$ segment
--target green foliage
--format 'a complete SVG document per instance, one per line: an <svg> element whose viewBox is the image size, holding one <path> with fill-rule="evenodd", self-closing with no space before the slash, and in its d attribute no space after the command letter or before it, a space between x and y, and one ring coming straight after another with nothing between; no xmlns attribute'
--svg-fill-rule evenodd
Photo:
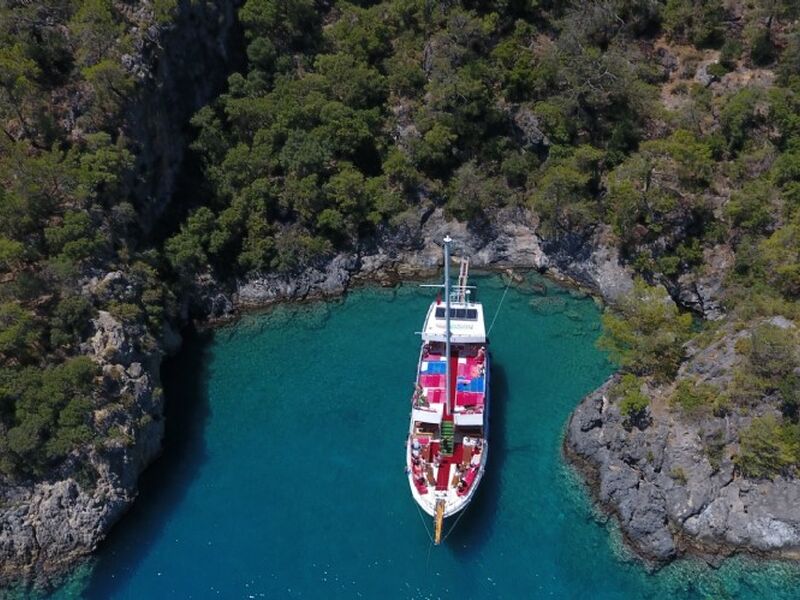
<svg viewBox="0 0 800 600"><path fill-rule="evenodd" d="M27 360L36 349L41 333L40 327L34 315L15 302L0 303L0 355L7 360Z"/></svg>
<svg viewBox="0 0 800 600"><path fill-rule="evenodd" d="M676 39L688 41L699 47L717 46L722 43L724 35L723 22L725 15L722 2L718 0L667 0L663 13L663 22L664 28L670 36Z"/></svg>
<svg viewBox="0 0 800 600"><path fill-rule="evenodd" d="M568 230L584 227L596 221L599 215L599 210L594 194L599 182L599 167L603 156L602 152L589 146L581 146L567 157L549 161L544 166L532 198L533 205L541 217L544 227L554 231L561 229Z"/></svg>
<svg viewBox="0 0 800 600"><path fill-rule="evenodd" d="M24 247L22 243L18 241L9 239L4 237L0 237L0 271L8 271L19 265L24 255Z"/></svg>
<svg viewBox="0 0 800 600"><path fill-rule="evenodd" d="M762 417L754 418L749 427L740 433L740 446L739 453L735 458L735 462L738 468L745 476L753 478L771 478L777 475L786 473L789 468L795 468L800 460L800 425L783 423L774 416L770 414Z"/></svg>
<svg viewBox="0 0 800 600"><path fill-rule="evenodd" d="M767 281L788 298L795 299L800 295L800 226L796 219L776 231L760 245L761 265L765 272L765 277Z"/></svg>
<svg viewBox="0 0 800 600"><path fill-rule="evenodd" d="M714 386L706 383L696 381L692 379L681 379L678 383L669 401L671 405L680 408L684 413L693 414L709 411L719 412L720 407L724 406L724 399L721 403L720 390Z"/></svg>
<svg viewBox="0 0 800 600"><path fill-rule="evenodd" d="M733 225L751 233L765 233L774 222L777 191L769 182L762 180L755 180L744 185L742 189L734 192L725 208L726 216L731 219Z"/></svg>
<svg viewBox="0 0 800 600"><path fill-rule="evenodd" d="M761 91L756 88L744 88L726 99L720 114L720 121L723 133L728 141L729 151L738 152L744 144L749 130L758 125L760 121L757 110L758 105L764 101Z"/></svg>
<svg viewBox="0 0 800 600"><path fill-rule="evenodd" d="M450 183L447 194L448 200L446 207L450 214L463 221L469 221L484 217L486 214L490 214L491 210L504 204L504 199L509 193L501 178L491 176L482 171L476 162L472 161L461 166L456 172Z"/></svg>
<svg viewBox="0 0 800 600"><path fill-rule="evenodd" d="M641 390L643 382L642 379L630 373L624 373L612 392L619 401L619 406L621 414L632 423L638 423L643 419L650 404L650 400Z"/></svg>
<svg viewBox="0 0 800 600"><path fill-rule="evenodd" d="M662 288L649 286L641 280L637 280L633 290L619 301L615 308L606 310L602 318L603 333L598 343L599 347L610 352L612 357L624 369L636 375L668 378L674 375L683 356L683 345L690 337L692 321L690 314L680 313L674 303Z"/></svg>
<svg viewBox="0 0 800 600"><path fill-rule="evenodd" d="M719 64L728 72L736 68L737 62L741 55L742 49L741 43L735 37L728 37L725 41L720 50L720 55Z"/></svg>
<svg viewBox="0 0 800 600"><path fill-rule="evenodd" d="M81 211L66 213L60 225L46 228L44 234L51 254L61 256L73 262L79 261L93 256L99 249L102 243L102 238L98 235L89 215Z"/></svg>
<svg viewBox="0 0 800 600"><path fill-rule="evenodd" d="M77 445L90 442L94 435L90 424L91 394L97 368L88 357L77 357L68 360L62 364L44 369L33 367L21 369L0 369L0 405L6 407L0 420L0 426L6 429L7 434L0 439L0 470L7 475L41 475L48 466L64 457Z"/></svg>
<svg viewBox="0 0 800 600"><path fill-rule="evenodd" d="M767 65L773 62L776 57L776 49L772 39L771 32L765 28L758 28L753 34L750 40L750 44L751 48L750 53L751 58L754 64L761 66Z"/></svg>
<svg viewBox="0 0 800 600"><path fill-rule="evenodd" d="M747 354L752 368L757 375L773 382L781 381L794 372L800 365L800 357L797 346L798 337L794 329L780 327L771 323L763 323L752 330L747 350Z"/></svg>
<svg viewBox="0 0 800 600"><path fill-rule="evenodd" d="M50 320L50 341L52 346L59 347L75 344L82 340L89 327L93 311L91 304L84 297L76 295L62 298L54 310Z"/></svg>

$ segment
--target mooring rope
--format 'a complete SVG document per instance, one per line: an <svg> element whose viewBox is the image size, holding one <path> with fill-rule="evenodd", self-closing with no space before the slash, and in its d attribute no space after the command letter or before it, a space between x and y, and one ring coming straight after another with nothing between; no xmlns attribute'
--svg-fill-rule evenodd
<svg viewBox="0 0 800 600"><path fill-rule="evenodd" d="M416 508L417 506L418 513L423 524L423 526L428 536L431 543L431 544L435 543L432 536L428 529L425 519L420 508L419 504L415 502Z"/></svg>
<svg viewBox="0 0 800 600"><path fill-rule="evenodd" d="M489 328L487 332L487 337L492 329L498 316L503 303L510 286L513 281L513 277L509 274L509 280L507 284L502 297Z"/></svg>

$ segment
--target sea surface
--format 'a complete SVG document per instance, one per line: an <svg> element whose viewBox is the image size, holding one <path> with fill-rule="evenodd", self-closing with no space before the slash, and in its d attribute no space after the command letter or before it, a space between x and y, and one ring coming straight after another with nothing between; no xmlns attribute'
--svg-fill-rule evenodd
<svg viewBox="0 0 800 600"><path fill-rule="evenodd" d="M433 292L409 284L396 289L363 288L340 300L274 308L207 335L190 338L183 352L166 364L164 374L169 426L164 456L144 474L139 500L96 554L54 597L99 599L210 598L556 598L593 599L666 598L800 598L800 572L787 564L731 560L715 571L695 561L681 561L650 575L624 548L617 530L594 512L583 487L563 461L560 448L567 417L583 396L604 381L614 368L595 346L600 329L598 308L592 300L531 275L523 286L508 288L497 275L475 278L490 321L506 293L491 333L493 407L488 471L474 500L440 547L431 546L429 517L422 517L412 501L404 471L404 448L421 324Z"/></svg>

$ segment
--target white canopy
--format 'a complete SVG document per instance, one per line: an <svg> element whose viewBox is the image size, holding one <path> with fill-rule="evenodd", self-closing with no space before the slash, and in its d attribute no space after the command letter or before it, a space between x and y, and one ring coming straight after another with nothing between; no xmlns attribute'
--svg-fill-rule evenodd
<svg viewBox="0 0 800 600"><path fill-rule="evenodd" d="M454 413L454 422L456 425L469 426L479 426L483 425L483 413Z"/></svg>
<svg viewBox="0 0 800 600"><path fill-rule="evenodd" d="M428 408L416 408L412 409L412 421L434 424L441 424L443 413L443 404L435 404Z"/></svg>
<svg viewBox="0 0 800 600"><path fill-rule="evenodd" d="M483 306L479 303L455 303L451 304L451 314L455 315L450 320L452 343L485 343L486 339ZM442 342L446 341L444 310L444 303L438 305L434 301L429 309L421 336L426 341ZM458 318L459 313L466 313L467 309L475 318ZM437 317L437 308L441 309L441 316Z"/></svg>

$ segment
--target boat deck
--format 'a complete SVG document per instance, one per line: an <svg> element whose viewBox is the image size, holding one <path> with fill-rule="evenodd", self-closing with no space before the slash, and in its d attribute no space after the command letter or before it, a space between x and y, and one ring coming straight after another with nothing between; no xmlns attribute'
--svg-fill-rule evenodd
<svg viewBox="0 0 800 600"><path fill-rule="evenodd" d="M484 359L473 352L466 352L462 355L454 351L451 366L451 375L455 380L451 390L454 395L452 404L454 412L469 412L480 413L483 409L485 399L486 385L484 370ZM427 402L431 404L445 403L446 395L446 358L440 354L429 354L423 356L418 377L418 384L422 389L423 395Z"/></svg>
<svg viewBox="0 0 800 600"><path fill-rule="evenodd" d="M434 510L435 498L444 497L450 510L462 504L470 494L482 467L485 463L485 442L480 438L459 435L459 440L455 443L452 455L448 456L441 453L441 441L419 436L413 436L411 443L413 447L415 441L419 446L419 450L410 452L411 476L414 487L421 500L421 504L430 514Z"/></svg>

